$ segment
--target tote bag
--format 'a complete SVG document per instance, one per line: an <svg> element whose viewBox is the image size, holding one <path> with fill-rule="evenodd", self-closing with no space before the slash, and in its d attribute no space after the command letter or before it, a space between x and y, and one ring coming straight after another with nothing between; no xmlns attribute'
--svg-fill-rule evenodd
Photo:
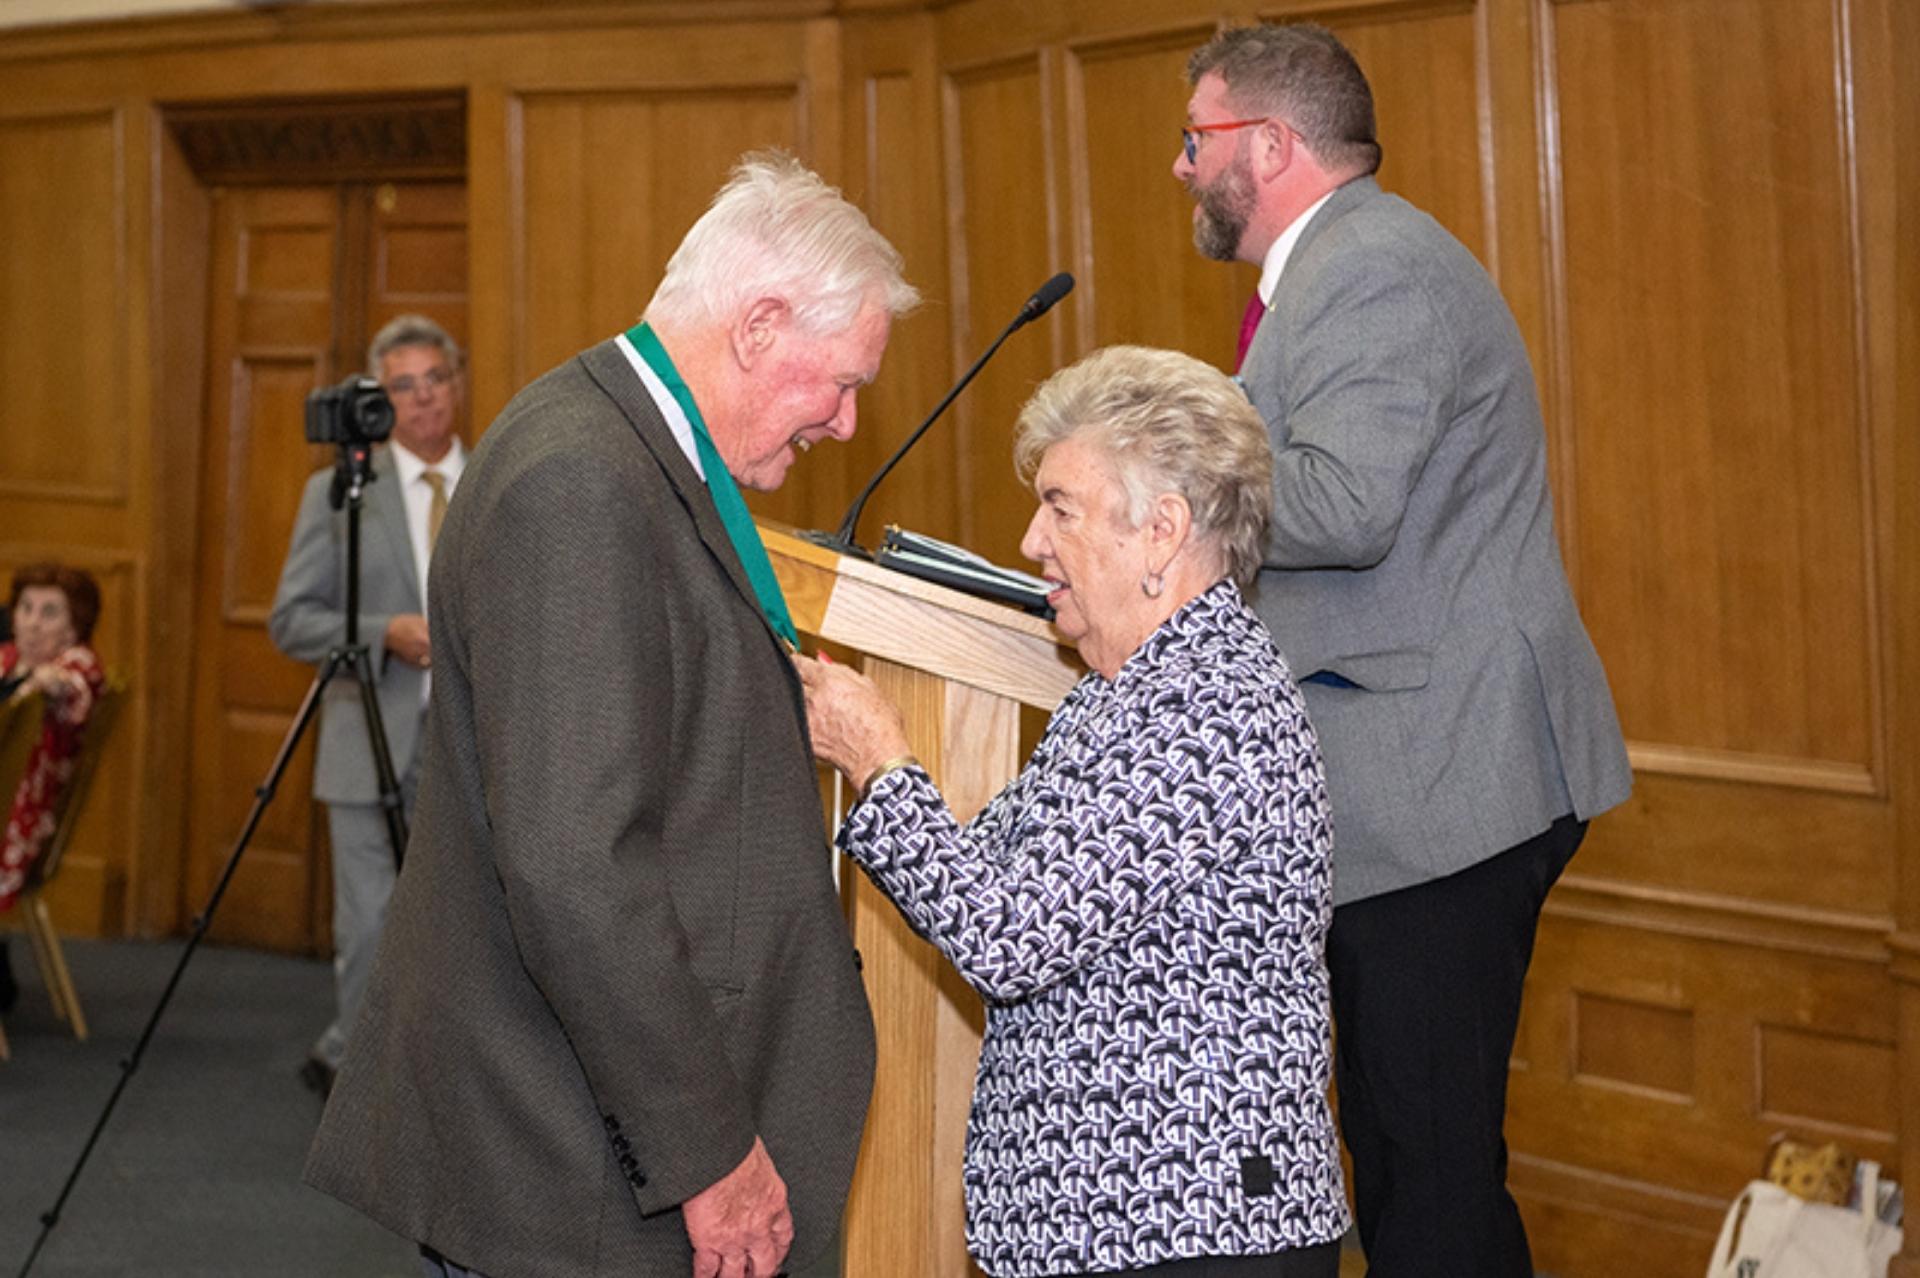
<svg viewBox="0 0 1920 1278"><path fill-rule="evenodd" d="M1757 1180L1749 1184L1730 1207L1707 1270L1707 1278L1885 1278L1890 1259L1900 1250L1902 1229L1885 1224L1870 1212L1807 1202L1769 1181ZM1862 1201L1869 1204L1877 1202L1878 1168L1868 1167L1864 1179Z"/></svg>

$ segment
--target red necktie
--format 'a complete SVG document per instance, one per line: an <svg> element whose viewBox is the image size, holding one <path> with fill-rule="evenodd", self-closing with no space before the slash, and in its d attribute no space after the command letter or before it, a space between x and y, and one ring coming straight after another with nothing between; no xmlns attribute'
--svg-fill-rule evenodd
<svg viewBox="0 0 1920 1278"><path fill-rule="evenodd" d="M1266 312L1266 307L1257 290L1250 299L1244 314L1237 345L1235 371L1238 372L1260 323Z"/></svg>

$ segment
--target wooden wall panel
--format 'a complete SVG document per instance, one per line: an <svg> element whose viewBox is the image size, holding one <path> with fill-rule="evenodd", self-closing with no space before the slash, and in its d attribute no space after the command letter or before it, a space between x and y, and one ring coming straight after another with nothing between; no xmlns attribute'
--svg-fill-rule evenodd
<svg viewBox="0 0 1920 1278"><path fill-rule="evenodd" d="M1889 1120L1895 1113L1895 1050L1890 1038L1863 1039L1810 1032L1799 1027L1764 1024L1757 1026L1758 1076L1756 1082L1756 1102L1762 1118L1803 1130L1825 1130L1847 1141L1865 1138L1885 1147L1895 1139Z"/></svg>
<svg viewBox="0 0 1920 1278"><path fill-rule="evenodd" d="M1854 266L1853 156L1845 144L1831 0L1595 0L1551 10L1572 376L1569 412L1580 443L1579 490L1589 622L1613 676L1624 723L1636 743L1807 762L1801 784L1879 784L1878 620L1870 571L1871 504L1863 470L1867 426L1860 392L1863 350ZM1661 761L1686 771L1686 754L1670 751Z"/></svg>
<svg viewBox="0 0 1920 1278"><path fill-rule="evenodd" d="M1530 979L1523 1068L1510 1077L1509 1133L1514 1146L1513 1185L1532 1228L1537 1266L1558 1274L1698 1274L1725 1203L1754 1175L1771 1135L1784 1128L1842 1143L1857 1153L1892 1161L1891 990L1879 965L1808 955L1783 944L1736 943L1686 934L1685 927L1640 927L1560 916L1542 931ZM1630 1214L1657 1234L1632 1247L1621 1234L1610 1266L1581 1251L1595 1244L1591 1223L1572 1219L1582 1211Z"/></svg>
<svg viewBox="0 0 1920 1278"><path fill-rule="evenodd" d="M1690 1099L1694 1089L1693 1019L1690 1011L1575 991L1572 1060L1573 1075L1582 1082L1603 1086L1614 1086L1680 1102Z"/></svg>
<svg viewBox="0 0 1920 1278"><path fill-rule="evenodd" d="M938 203L906 182L893 179L884 160L911 155L919 146L927 122L917 118L924 87L910 72L896 72L866 78L858 106L859 129L864 143L860 173L868 193L867 210L875 226L903 253L919 250L907 266L909 281L942 299L947 294L938 236L928 234L938 221ZM936 300L929 309L894 325L884 367L897 373L861 395L856 438L832 453L847 466L843 487L854 494L906 439L938 400L946 367L944 334L947 306ZM885 523L895 522L937 536L957 536L953 478L959 462L949 421L939 437L917 445L876 493L872 522L862 518L866 544L879 544Z"/></svg>
<svg viewBox="0 0 1920 1278"><path fill-rule="evenodd" d="M855 493L935 406L954 376L949 331L954 309L947 257L943 158L939 147L941 102L930 19L918 17L849 23L844 54L846 85L846 159L843 166L844 189L903 255L907 278L921 291L923 306L894 326L880 379L861 395L857 436L842 448L810 455L803 479L809 483L830 459L841 468L843 501L825 511L820 527L835 526ZM875 493L858 533L863 544L876 544L886 523L896 523L948 539L960 536L957 478L969 463L954 416L943 418Z"/></svg>
<svg viewBox="0 0 1920 1278"><path fill-rule="evenodd" d="M1184 76L1187 56L1214 33L1210 23L1104 44L1077 47L1068 63L1075 228L1081 240L1078 350L1129 342L1178 349L1224 367L1230 365L1244 307L1257 285L1259 272L1250 266L1227 266L1200 259L1191 242L1193 199L1171 173L1190 89Z"/></svg>
<svg viewBox="0 0 1920 1278"><path fill-rule="evenodd" d="M1037 59L1027 57L950 74L946 81L946 144L955 367L964 369L1001 332L1033 290L1064 266L1053 198L1051 124L1057 101ZM1021 404L1061 360L1062 312L1078 304L1071 296L1040 323L1018 333L982 372L955 409L969 466L960 478L961 532L968 545L1000 563L1023 564L1018 545L1032 512L1031 496L1012 474L1013 425Z"/></svg>
<svg viewBox="0 0 1920 1278"><path fill-rule="evenodd" d="M1684 895L1725 895L1790 913L1827 912L1849 915L1881 927L1887 919L1893 876L1890 815L1885 805L1854 797L1786 786L1710 781L1642 771L1632 800L1595 827L1572 870L1574 877L1637 884Z"/></svg>
<svg viewBox="0 0 1920 1278"><path fill-rule="evenodd" d="M1488 69L1481 55L1480 2L1450 0L1403 10L1328 16L1327 24L1347 44L1367 74L1375 96L1377 136L1384 142L1380 184L1432 214L1497 274L1496 237L1489 221L1493 125L1487 100Z"/></svg>
<svg viewBox="0 0 1920 1278"><path fill-rule="evenodd" d="M0 494L11 499L78 500L118 504L127 499L126 368L114 340L97 327L103 320L123 340L126 332L119 296L125 287L125 208L122 198L120 117L112 108L0 119L0 244L10 246L0 270L0 386L7 388L0 409Z"/></svg>
<svg viewBox="0 0 1920 1278"><path fill-rule="evenodd" d="M423 313L441 324L465 348L468 344L468 262L470 256L466 189L464 183L386 185L359 189L355 194L370 194L371 261L368 268L365 331L371 335L400 313Z"/></svg>
<svg viewBox="0 0 1920 1278"><path fill-rule="evenodd" d="M322 375L311 352L268 353L257 351L245 352L233 373L233 403L226 476L229 517L244 528L291 532L302 491L285 483L285 477L314 471L329 463L324 451L306 443L303 426L305 397ZM265 628L287 550L284 537L252 537L225 545L220 576L223 620Z"/></svg>
<svg viewBox="0 0 1920 1278"><path fill-rule="evenodd" d="M131 856L123 831L139 810L137 734L145 595L138 554L126 548L129 517L139 503L126 346L132 335L127 309L129 212L124 111L93 97L68 109L11 113L24 104L12 97L0 122L0 244L11 246L0 269L0 549L0 588L22 562L51 559L86 568L101 584L103 610L92 642L111 673L133 680L137 701L112 742L60 877L47 896L59 925L84 935L123 927Z"/></svg>
<svg viewBox="0 0 1920 1278"><path fill-rule="evenodd" d="M795 90L788 86L657 92L637 89L524 93L517 102L520 180L515 191L518 273L514 311L520 321L514 356L515 383L523 384L583 349L632 325L662 276L667 259L741 152L767 146L797 147L802 124Z"/></svg>
<svg viewBox="0 0 1920 1278"><path fill-rule="evenodd" d="M185 748L190 805L178 894L188 911L202 909L244 824L248 808L314 672L278 653L267 635L267 621L306 477L333 460L330 450L309 445L304 434L304 399L310 388L337 380L339 332L331 301L342 261L340 192L330 186L219 188L213 195L208 290L207 402L200 457L203 469L195 622L193 732ZM312 732L269 808L209 932L215 939L305 953L324 948L312 921L315 893L327 866L311 805ZM350 353L348 369L360 367L360 352Z"/></svg>

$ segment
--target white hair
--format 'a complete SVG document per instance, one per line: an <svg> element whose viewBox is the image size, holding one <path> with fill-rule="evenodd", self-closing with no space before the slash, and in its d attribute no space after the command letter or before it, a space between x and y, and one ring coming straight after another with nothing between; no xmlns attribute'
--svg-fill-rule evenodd
<svg viewBox="0 0 1920 1278"><path fill-rule="evenodd" d="M745 155L706 211L688 232L667 265L665 275L648 306L646 317L684 325L723 323L759 297L774 296L786 302L801 330L814 334L845 331L870 301L878 301L895 317L917 306L919 293L903 279L901 256L856 207L793 157L777 150Z"/></svg>
<svg viewBox="0 0 1920 1278"><path fill-rule="evenodd" d="M1250 586L1260 566L1272 507L1273 458L1267 426L1242 389L1220 371L1184 353L1120 344L1098 350L1044 381L1024 406L1016 423L1015 466L1023 480L1031 483L1048 449L1070 438L1081 438L1101 449L1113 465L1127 500L1128 523L1136 529L1145 521L1155 495L1171 492L1183 496L1191 509L1196 540L1219 555L1223 569L1244 587Z"/></svg>
<svg viewBox="0 0 1920 1278"><path fill-rule="evenodd" d="M430 346L438 348L444 355L451 370L458 371L463 367L462 353L457 343L443 327L431 319L418 314L403 314L394 318L381 328L369 344L367 359L367 375L378 380L383 374L382 362L385 355L399 348L410 346Z"/></svg>

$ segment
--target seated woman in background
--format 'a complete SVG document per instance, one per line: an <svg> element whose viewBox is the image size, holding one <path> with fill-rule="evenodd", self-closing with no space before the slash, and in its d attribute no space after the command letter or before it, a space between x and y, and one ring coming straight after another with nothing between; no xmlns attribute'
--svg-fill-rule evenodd
<svg viewBox="0 0 1920 1278"><path fill-rule="evenodd" d="M42 730L11 803L0 844L0 914L11 908L51 835L58 798L73 772L83 730L105 679L99 660L88 644L101 607L97 582L86 571L44 562L22 567L13 575L9 608L13 638L0 645L0 688L15 698L38 692L45 698ZM0 936L0 1015L11 1009L17 995L5 938Z"/></svg>
<svg viewBox="0 0 1920 1278"><path fill-rule="evenodd" d="M868 680L846 668L799 657L815 751L861 788L838 842L906 916L985 997L987 1013L964 1166L969 1249L993 1278L1091 1274L1334 1276L1348 1218L1327 1091L1331 1064L1325 938L1331 915L1330 829L1321 759L1297 686L1241 591L1260 563L1272 497L1268 432L1243 393L1215 369L1173 352L1114 346L1056 374L1038 390L1019 418L1015 461L1040 501L1021 548L1053 583L1057 623L1091 669L1058 707L1025 770L964 826L909 752L900 714Z"/></svg>

